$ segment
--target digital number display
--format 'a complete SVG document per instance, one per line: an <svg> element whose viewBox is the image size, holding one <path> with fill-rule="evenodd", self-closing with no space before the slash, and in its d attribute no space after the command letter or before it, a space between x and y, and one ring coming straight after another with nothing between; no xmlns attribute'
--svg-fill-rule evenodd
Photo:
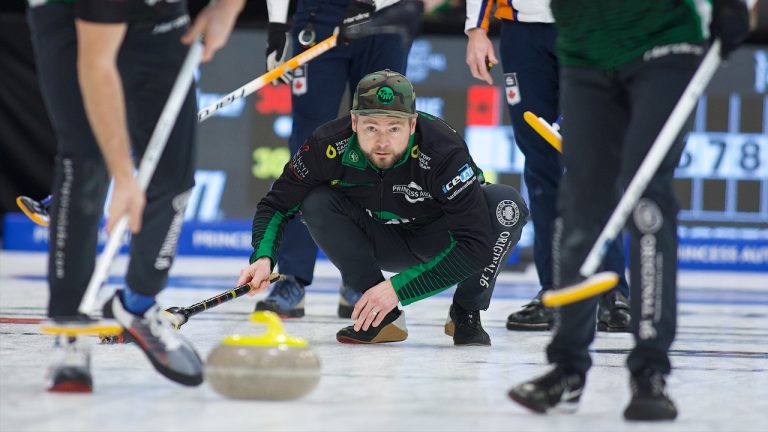
<svg viewBox="0 0 768 432"><path fill-rule="evenodd" d="M768 136L760 134L697 132L688 134L685 148L679 165L676 171L676 176L686 178L717 178L742 179L763 179L768 178Z"/></svg>

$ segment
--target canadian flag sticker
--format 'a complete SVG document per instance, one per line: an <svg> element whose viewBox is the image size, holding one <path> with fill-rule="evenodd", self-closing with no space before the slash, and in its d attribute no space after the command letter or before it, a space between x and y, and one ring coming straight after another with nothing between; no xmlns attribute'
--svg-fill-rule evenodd
<svg viewBox="0 0 768 432"><path fill-rule="evenodd" d="M521 102L521 97L518 84L516 73L508 73L504 75L505 79L505 91L507 103L510 105L515 105Z"/></svg>
<svg viewBox="0 0 768 432"><path fill-rule="evenodd" d="M299 96L307 93L307 65L302 65L297 68L293 71L292 86L291 84L293 94Z"/></svg>

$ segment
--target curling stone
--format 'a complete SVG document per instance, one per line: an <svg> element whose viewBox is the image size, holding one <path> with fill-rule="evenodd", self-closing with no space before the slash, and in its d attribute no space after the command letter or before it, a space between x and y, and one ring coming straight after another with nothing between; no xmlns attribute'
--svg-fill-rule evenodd
<svg viewBox="0 0 768 432"><path fill-rule="evenodd" d="M316 387L320 379L320 360L303 339L291 337L285 334L280 320L277 314L267 311L259 311L251 314L250 321L267 327L263 334L251 336L243 335L232 335L226 338L209 353L205 367L205 376L207 381L216 392L228 398L254 400L287 400L299 398L307 394Z"/></svg>

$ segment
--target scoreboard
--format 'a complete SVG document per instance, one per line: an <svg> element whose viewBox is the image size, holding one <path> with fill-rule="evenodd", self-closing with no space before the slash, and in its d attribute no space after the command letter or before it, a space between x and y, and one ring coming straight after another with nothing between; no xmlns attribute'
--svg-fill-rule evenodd
<svg viewBox="0 0 768 432"><path fill-rule="evenodd" d="M679 198L683 204L682 219L688 221L705 221L729 224L736 222L747 223L768 224L768 96L732 93L726 97L704 96L700 100L695 113L693 130L687 135L685 149L676 173ZM717 120L710 122L709 110L719 113ZM743 122L744 113L751 121Z"/></svg>

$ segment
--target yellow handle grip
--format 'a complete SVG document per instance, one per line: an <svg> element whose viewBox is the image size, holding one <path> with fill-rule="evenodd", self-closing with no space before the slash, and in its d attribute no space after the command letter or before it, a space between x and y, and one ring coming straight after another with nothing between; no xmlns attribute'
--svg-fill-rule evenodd
<svg viewBox="0 0 768 432"><path fill-rule="evenodd" d="M253 323L267 327L265 332L259 335L232 335L225 338L222 343L227 345L246 346L260 346L264 347L273 346L304 347L308 346L306 340L286 335L280 319L274 312L268 311L257 311L250 314L249 320Z"/></svg>

